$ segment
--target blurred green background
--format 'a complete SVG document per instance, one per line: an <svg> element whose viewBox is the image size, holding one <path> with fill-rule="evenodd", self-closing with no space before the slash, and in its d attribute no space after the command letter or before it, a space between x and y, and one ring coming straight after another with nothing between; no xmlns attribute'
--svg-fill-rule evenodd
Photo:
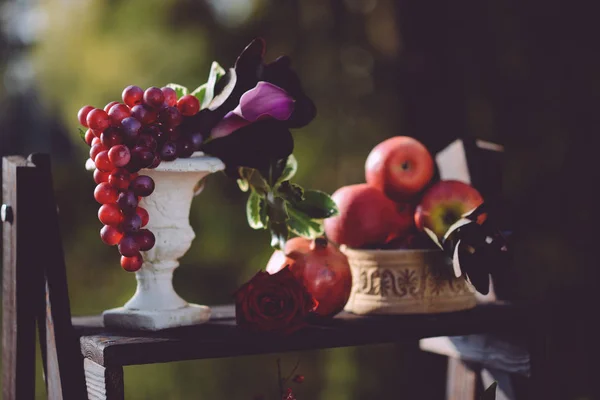
<svg viewBox="0 0 600 400"><path fill-rule="evenodd" d="M584 348L592 336L581 323L596 270L594 226L598 226L594 182L599 181L591 162L596 158L600 66L591 28L591 13L553 1L483 1L450 2L371 0L0 0L1 35L0 43L0 155L49 152L53 155L55 184L67 264L73 314L94 314L125 303L135 290L135 277L121 270L117 250L101 243L92 176L83 167L89 149L78 137L76 111L86 103L100 107L119 98L123 88L131 83L145 88L175 82L194 89L205 81L213 59L227 67L255 35L267 39L267 61L287 53L319 111L314 123L294 133L299 170L296 180L303 186L332 192L342 185L364 182L364 161L372 146L393 135L411 135L422 141L435 153L457 137L476 137L505 144L504 193L519 239L516 247L517 297L554 300L554 312L561 316L552 327L555 373L562 378L561 399L590 394L590 370L566 367L592 360ZM418 352L414 343L125 368L126 399L251 399L255 393L272 393L276 383L276 360L279 356L290 369L299 357L306 382L298 387L298 399L441 399L444 393L444 359ZM231 303L230 293L266 264L270 253L268 232L250 230L245 219L245 194L221 173L211 176L204 192L193 202L190 219L197 236L175 275L175 287L186 300L206 304ZM38 379L39 399L44 391Z"/></svg>

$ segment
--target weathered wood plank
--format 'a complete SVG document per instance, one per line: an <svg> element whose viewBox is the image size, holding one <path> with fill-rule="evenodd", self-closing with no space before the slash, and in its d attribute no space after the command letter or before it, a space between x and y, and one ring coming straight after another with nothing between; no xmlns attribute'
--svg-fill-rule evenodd
<svg viewBox="0 0 600 400"><path fill-rule="evenodd" d="M523 338L487 334L483 335L472 335L456 337L441 337L429 338L420 340L420 346L421 350L480 364L481 366L514 374L529 376L531 367L529 354Z"/></svg>
<svg viewBox="0 0 600 400"><path fill-rule="evenodd" d="M39 314L38 326L40 335L42 355L45 363L46 380L49 399L80 399L85 394L85 381L83 369L83 360L79 351L77 337L71 323L70 305L68 293L67 279L56 204L53 188L50 157L46 154L34 154L30 156L30 161L35 165L39 175L38 187L38 197L45 200L36 202L37 212L37 228L35 233L38 238L37 265L41 267L39 272L43 280L39 291L42 296L41 301L43 308Z"/></svg>
<svg viewBox="0 0 600 400"><path fill-rule="evenodd" d="M35 398L35 304L34 300L35 280L26 278L33 276L32 270L35 266L35 258L30 250L31 238L26 235L35 229L34 209L36 192L35 183L36 172L26 160L20 157L4 157L3 162L2 204L6 204L6 212L10 206L12 217L3 223L3 295L2 354L3 386L2 393L5 400L21 399L25 400Z"/></svg>
<svg viewBox="0 0 600 400"><path fill-rule="evenodd" d="M106 368L96 363L89 359L85 359L84 363L88 400L124 400L124 386L123 371L122 367L112 367Z"/></svg>
<svg viewBox="0 0 600 400"><path fill-rule="evenodd" d="M468 364L457 358L448 358L448 369L446 387L446 400L476 400L477 384L477 372L472 369Z"/></svg>
<svg viewBox="0 0 600 400"><path fill-rule="evenodd" d="M492 332L508 332L520 329L520 322L524 317L525 309L505 303L479 305L473 310L433 315L371 316L363 317L342 313L335 318L320 325L312 325L290 336L284 336L249 333L238 328L233 317L233 305L225 308L206 324L172 329L156 332L101 330L93 319L78 320L92 324L88 326L75 324L81 336L81 354L101 365L111 366L145 364L183 360L212 358L364 345L417 340L426 337Z"/></svg>

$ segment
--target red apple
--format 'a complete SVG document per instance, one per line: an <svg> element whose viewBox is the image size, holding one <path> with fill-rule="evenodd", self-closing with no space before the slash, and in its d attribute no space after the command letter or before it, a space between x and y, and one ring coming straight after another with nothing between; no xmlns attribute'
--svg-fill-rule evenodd
<svg viewBox="0 0 600 400"><path fill-rule="evenodd" d="M324 228L328 239L339 245L345 245L352 248L362 248L383 245L394 228L396 217L395 203L389 199L378 189L367 184L356 184L339 188L332 196L339 210L339 215L324 220Z"/></svg>
<svg viewBox="0 0 600 400"><path fill-rule="evenodd" d="M415 138L404 136L398 136L387 139L375 146L368 155L365 166L366 183L380 189L391 199L397 201L403 201L410 199L423 190L426 185L430 182L434 174L434 163L431 155L425 146Z"/></svg>
<svg viewBox="0 0 600 400"><path fill-rule="evenodd" d="M463 214L475 208L483 203L483 199L479 192L473 187L466 183L454 180L448 180L444 181L439 181L426 190L415 212L415 224L421 232L425 226L432 231L440 238L442 238L450 226L460 219Z"/></svg>
<svg viewBox="0 0 600 400"><path fill-rule="evenodd" d="M414 221L414 214L415 208L413 204L406 202L407 203L395 203L395 209L396 211L394 221L393 228L391 233L387 240L387 242L393 241L399 238L403 238L407 236L412 233L416 232Z"/></svg>
<svg viewBox="0 0 600 400"><path fill-rule="evenodd" d="M267 272L274 274L287 265L296 278L300 280L311 294L319 303L315 311L317 315L325 317L332 316L338 313L342 310L349 298L352 285L352 278L350 268L346 256L324 238L313 240L297 237L287 241L283 252L278 250L274 252L267 265Z"/></svg>

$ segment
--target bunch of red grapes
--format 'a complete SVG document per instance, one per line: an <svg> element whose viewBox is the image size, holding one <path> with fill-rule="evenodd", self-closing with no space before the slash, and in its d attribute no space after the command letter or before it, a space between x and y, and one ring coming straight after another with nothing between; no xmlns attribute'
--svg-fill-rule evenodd
<svg viewBox="0 0 600 400"><path fill-rule="evenodd" d="M142 197L150 196L156 185L151 177L139 174L139 170L156 168L161 162L190 157L195 151L199 150L203 140L202 134L184 128L185 119L198 113L200 106L199 100L190 94L177 99L175 89L151 87L145 90L133 85L125 88L122 93L123 103L112 101L102 109L87 105L78 111L78 119L81 125L87 128L84 139L90 147L90 157L95 163L94 179L97 185L93 196L101 205L97 216L104 225L100 232L101 239L108 245L118 245L123 269L131 272L139 270L143 264L142 251L147 251L154 247L155 237L151 231L144 228L149 220L148 212L138 204Z"/></svg>

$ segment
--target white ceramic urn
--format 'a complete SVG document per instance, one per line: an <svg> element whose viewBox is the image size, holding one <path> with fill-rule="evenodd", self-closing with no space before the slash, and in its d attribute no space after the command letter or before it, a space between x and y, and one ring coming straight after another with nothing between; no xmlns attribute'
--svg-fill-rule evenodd
<svg viewBox="0 0 600 400"><path fill-rule="evenodd" d="M194 232L189 222L189 216L192 199L197 193L197 184L207 175L224 169L224 163L217 158L206 156L197 151L191 158L184 158L162 163L155 169L145 169L140 171L140 175L150 176L155 182L155 192L140 201L140 206L149 212L149 222L146 228L152 231L156 238L156 244L151 250L143 253L144 262L142 268L136 272L137 286L135 294L124 306L103 312L104 326L154 331L169 328L199 324L207 321L210 317L210 307L188 303L177 294L172 283L173 273L179 264L178 259L188 251L195 236ZM94 169L93 161L88 160L87 169Z"/></svg>

